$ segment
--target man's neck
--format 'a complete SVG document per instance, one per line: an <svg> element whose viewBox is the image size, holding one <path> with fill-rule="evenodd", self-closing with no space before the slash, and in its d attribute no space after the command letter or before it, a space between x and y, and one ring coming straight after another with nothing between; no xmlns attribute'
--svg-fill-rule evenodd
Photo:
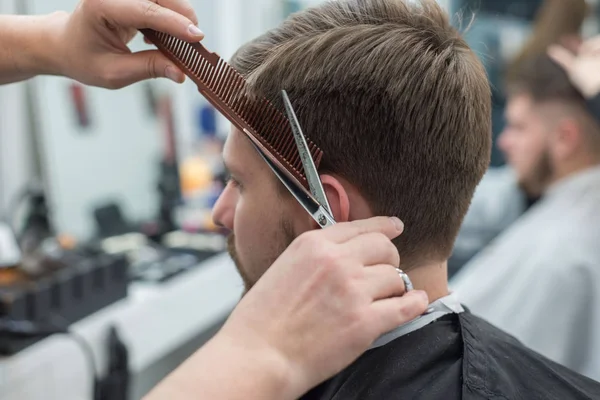
<svg viewBox="0 0 600 400"><path fill-rule="evenodd" d="M561 166L562 167L555 168L555 172L552 180L550 186L558 182L580 173L595 167L600 166L600 161L594 158L581 156L581 158L573 160L574 161Z"/></svg>
<svg viewBox="0 0 600 400"><path fill-rule="evenodd" d="M432 303L438 299L449 294L447 268L447 262L440 262L442 263L423 265L412 269L406 272L412 282L415 289L421 290L425 291L428 295L430 303Z"/></svg>

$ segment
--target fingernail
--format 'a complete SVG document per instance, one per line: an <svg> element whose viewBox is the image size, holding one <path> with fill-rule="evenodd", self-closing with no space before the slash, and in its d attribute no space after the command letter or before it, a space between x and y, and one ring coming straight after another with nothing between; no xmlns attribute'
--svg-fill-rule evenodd
<svg viewBox="0 0 600 400"><path fill-rule="evenodd" d="M180 83L180 74L176 71L174 67L170 66L168 66L165 71L165 76L169 79L177 83Z"/></svg>
<svg viewBox="0 0 600 400"><path fill-rule="evenodd" d="M192 24L190 24L188 28L189 31L192 35L197 36L204 36L204 34L196 25Z"/></svg>
<svg viewBox="0 0 600 400"><path fill-rule="evenodd" d="M392 222L395 226L398 231L402 232L404 228L404 224L399 218L395 217L390 217L390 218Z"/></svg>

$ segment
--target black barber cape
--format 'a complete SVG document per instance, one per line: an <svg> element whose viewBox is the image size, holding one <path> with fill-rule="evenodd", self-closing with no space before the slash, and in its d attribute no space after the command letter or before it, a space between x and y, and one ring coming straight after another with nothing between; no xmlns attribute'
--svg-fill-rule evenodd
<svg viewBox="0 0 600 400"><path fill-rule="evenodd" d="M303 396L301 400L398 400L421 399L427 400L482 399L509 400L542 400L600 399L600 384L567 369L525 347L514 338L465 310L461 313L448 314L415 331L399 337L380 347L370 349L348 368Z"/></svg>

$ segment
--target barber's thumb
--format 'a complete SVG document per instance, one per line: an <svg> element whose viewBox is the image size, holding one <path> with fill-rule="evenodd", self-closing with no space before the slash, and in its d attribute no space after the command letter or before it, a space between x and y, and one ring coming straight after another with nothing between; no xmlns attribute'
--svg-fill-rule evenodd
<svg viewBox="0 0 600 400"><path fill-rule="evenodd" d="M145 80L157 78L166 78L178 83L184 82L185 76L181 70L170 60L157 50L148 50L126 55L121 55L115 60L114 67L117 71L114 75L116 77L111 85L117 88L123 87Z"/></svg>

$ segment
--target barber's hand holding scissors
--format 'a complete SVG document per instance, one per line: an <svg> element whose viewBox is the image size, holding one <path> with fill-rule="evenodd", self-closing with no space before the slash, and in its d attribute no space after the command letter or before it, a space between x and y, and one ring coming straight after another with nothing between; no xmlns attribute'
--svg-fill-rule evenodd
<svg viewBox="0 0 600 400"><path fill-rule="evenodd" d="M559 45L554 45L549 48L548 53L553 60L563 67L569 76L572 82L581 92L588 99L592 98L600 92L600 35L585 41L571 50Z"/></svg>
<svg viewBox="0 0 600 400"><path fill-rule="evenodd" d="M401 229L388 218L377 217L367 220L343 223L321 230L312 231L298 237L240 302L221 331L207 344L155 389L146 400L199 398L216 399L246 399L251 392L261 399L294 399L347 366L361 354L381 335L424 313L429 303L424 292L414 290L404 294L404 283L395 268L399 263L399 254L390 239L401 234Z"/></svg>

